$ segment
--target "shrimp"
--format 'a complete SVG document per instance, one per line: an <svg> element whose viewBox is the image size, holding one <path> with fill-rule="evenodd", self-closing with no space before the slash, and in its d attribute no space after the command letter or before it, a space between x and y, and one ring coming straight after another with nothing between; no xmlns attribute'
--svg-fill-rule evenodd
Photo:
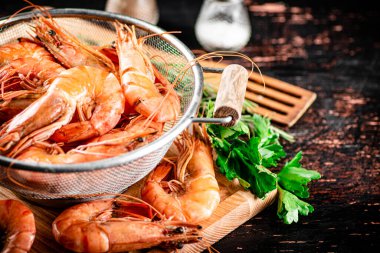
<svg viewBox="0 0 380 253"><path fill-rule="evenodd" d="M142 117L140 116L135 119L123 129L113 129L108 133L99 137L95 138L85 145L83 145L66 153L52 145L42 143L33 145L20 154L16 159L36 163L61 164L67 164L87 162L113 157L127 152L156 139L161 136L163 124L152 122L148 122ZM20 171L19 174L21 173L24 179L28 176L25 171Z"/></svg>
<svg viewBox="0 0 380 253"><path fill-rule="evenodd" d="M0 200L0 230L5 231L5 244L1 252L10 252L19 253L28 252L31 248L35 238L36 230L34 216L31 210L18 200L6 199L8 200Z"/></svg>
<svg viewBox="0 0 380 253"><path fill-rule="evenodd" d="M154 215L151 207L143 202L139 203L121 199L103 199L80 204L65 210L55 219L52 225L52 230L55 240L68 249L78 252L121 252L142 249L157 246L173 248L181 248L186 243L193 243L201 240L200 233L201 226L195 225L183 222L178 222L162 219L157 219L159 215Z"/></svg>
<svg viewBox="0 0 380 253"><path fill-rule="evenodd" d="M126 25L115 23L118 35L116 45L117 52L119 59L119 72L122 86L126 100L129 106L133 107L137 112L157 122L164 122L176 119L180 112L180 105L179 98L172 85L168 82L155 85L155 72L152 64L142 47L142 40L137 40L134 26L131 28ZM159 93L161 88L163 94ZM158 86L162 86L159 90Z"/></svg>
<svg viewBox="0 0 380 253"><path fill-rule="evenodd" d="M52 55L43 47L38 44L28 40L29 39L23 39L22 41L14 43L10 43L0 46L0 67L6 65L15 60L19 58L29 57L33 58L37 60L45 59L49 60L53 60Z"/></svg>
<svg viewBox="0 0 380 253"><path fill-rule="evenodd" d="M15 90L33 90L39 92L37 89L42 88L50 84L61 72L65 70L61 65L52 60L41 58L43 59L36 59L32 57L26 57L22 58L19 58L10 62L10 63L0 69L0 73L1 95L4 100L4 92Z"/></svg>
<svg viewBox="0 0 380 253"><path fill-rule="evenodd" d="M12 100L12 101L8 100L0 105L0 124L7 121L11 119L31 104L38 98L40 97L40 94L24 94L19 96L17 99ZM9 93L13 93L15 92L11 92Z"/></svg>
<svg viewBox="0 0 380 253"><path fill-rule="evenodd" d="M181 140L175 143L178 148L180 153L176 165L172 162L164 161L159 164L156 168L148 177L141 190L141 198L150 204L165 215L170 219L191 222L198 222L209 218L220 202L219 187L215 176L211 148L202 140L189 135L189 133L183 132ZM170 177L170 171L174 174L173 179L169 181L167 178Z"/></svg>
<svg viewBox="0 0 380 253"><path fill-rule="evenodd" d="M112 61L116 69L120 68L119 67L119 61L116 49L114 44L110 44L112 45L107 45L99 47L93 47L94 49L104 55Z"/></svg>
<svg viewBox="0 0 380 253"><path fill-rule="evenodd" d="M58 74L64 70L62 66L54 61L54 57L42 46L26 38L21 38L18 43L12 43L0 46L0 71L1 99L6 100L4 94L9 91L18 91L16 96L11 96L13 98L26 93L21 91L32 91L41 92L41 90L36 90L51 82Z"/></svg>
<svg viewBox="0 0 380 253"><path fill-rule="evenodd" d="M124 110L124 106L125 102L119 82L113 74L101 69L87 66L80 66L63 71L53 82L49 87L46 93L7 123L5 127L0 131L0 153L8 153L9 149L13 147L13 151L6 155L12 157L22 150L29 146L35 141L44 141L55 133L55 140L66 142L70 142L95 137L104 134L116 126ZM68 124L71 120L77 108L80 114L93 109L87 120Z"/></svg>
<svg viewBox="0 0 380 253"><path fill-rule="evenodd" d="M117 73L113 64L112 61L102 54L91 47L86 45L80 41L74 36L60 26L51 18L48 19L42 16L35 18L33 29L36 35L36 39L43 43L53 56L62 64L66 67L69 68L80 66L90 66L100 68L112 72L116 75Z"/></svg>

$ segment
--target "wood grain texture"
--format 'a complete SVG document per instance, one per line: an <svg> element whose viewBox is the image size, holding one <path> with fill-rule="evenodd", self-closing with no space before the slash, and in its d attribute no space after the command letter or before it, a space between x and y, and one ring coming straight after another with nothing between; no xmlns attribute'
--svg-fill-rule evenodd
<svg viewBox="0 0 380 253"><path fill-rule="evenodd" d="M222 125L229 127L235 125L240 118L246 90L248 78L248 74L247 70L243 67L239 65L235 64L230 65L225 67L223 71L221 76L219 88L216 99L215 104L214 113L214 117L221 118L231 116L232 118L231 122Z"/></svg>

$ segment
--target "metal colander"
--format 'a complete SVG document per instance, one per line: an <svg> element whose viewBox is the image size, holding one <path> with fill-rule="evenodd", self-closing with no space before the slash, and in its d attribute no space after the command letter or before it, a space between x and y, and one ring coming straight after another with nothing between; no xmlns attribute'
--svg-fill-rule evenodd
<svg viewBox="0 0 380 253"><path fill-rule="evenodd" d="M64 165L30 164L6 157L0 157L0 184L26 199L43 204L52 205L71 203L85 200L102 193L120 193L145 176L159 163L176 137L190 124L195 121L193 117L196 113L201 99L203 77L201 67L197 64L192 66L175 89L181 98L181 115L175 123L167 125L162 136L151 143L128 153L113 158L87 163ZM138 36L164 33L162 29L140 20L125 16L101 11L77 9L57 9L49 11L58 23L86 44L93 45L103 45L110 44L117 38L113 23L115 20L130 25L135 25ZM154 58L154 63L160 72L165 73L165 66L169 65L174 72L180 72L189 61L193 60L194 56L186 46L172 35L164 35L149 37L146 41L144 46L147 54ZM0 29L0 45L16 41L19 37L30 37L33 13L26 13L6 21L6 25ZM165 59L165 64L160 64L160 59Z"/></svg>

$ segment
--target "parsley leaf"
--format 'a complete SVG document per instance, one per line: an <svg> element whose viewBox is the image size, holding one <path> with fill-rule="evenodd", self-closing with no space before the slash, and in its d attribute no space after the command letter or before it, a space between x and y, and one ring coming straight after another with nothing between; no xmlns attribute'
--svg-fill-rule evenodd
<svg viewBox="0 0 380 253"><path fill-rule="evenodd" d="M279 193L277 214L280 219L283 219L285 224L290 224L298 221L298 214L305 215L314 211L314 208L309 204L299 199L298 197L303 198L308 198L309 194L307 184L312 180L320 179L321 175L317 172L312 170L308 170L302 167L300 161L302 158L302 152L298 152L294 158L291 161L287 162L277 176L278 180L278 184L277 188Z"/></svg>
<svg viewBox="0 0 380 253"><path fill-rule="evenodd" d="M290 162L286 163L282 170L278 174L278 183L285 189L291 192L297 196L303 198L308 198L309 194L307 184L312 180L318 180L321 176L317 171L309 170L302 168L302 166L299 162L302 158L302 154L300 151Z"/></svg>
<svg viewBox="0 0 380 253"><path fill-rule="evenodd" d="M296 196L290 192L283 189L279 186L277 187L278 191L278 203L277 214L279 218L283 220L285 224L290 224L293 222L298 222L298 214L304 215L305 216L314 211L314 208L309 204L301 200Z"/></svg>
<svg viewBox="0 0 380 253"><path fill-rule="evenodd" d="M268 192L276 189L276 175L261 165L262 156L259 150L259 146L261 139L258 137L252 138L247 141L237 138L240 137L245 137L249 136L249 129L243 122L239 122L238 124L231 128L227 135L224 127L219 125L208 125L207 131L211 139L211 142L218 156L216 162L217 165L229 181L237 177L245 189L249 189L259 197L264 198Z"/></svg>

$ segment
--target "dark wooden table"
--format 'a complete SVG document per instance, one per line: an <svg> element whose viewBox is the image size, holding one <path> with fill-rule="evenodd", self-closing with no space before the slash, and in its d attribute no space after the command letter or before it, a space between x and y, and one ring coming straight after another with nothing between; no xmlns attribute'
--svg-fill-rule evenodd
<svg viewBox="0 0 380 253"><path fill-rule="evenodd" d="M301 150L305 153L303 163L305 167L319 171L324 177L311 185L311 197L309 201L315 208L315 212L307 217L301 217L297 224L287 225L281 223L276 216L276 205L272 206L234 231L214 246L220 252L373 252L379 247L380 205L379 172L380 168L380 115L380 39L379 26L380 11L371 3L364 1L308 1L285 1L285 8L277 10L263 10L257 7L265 1L246 1L250 7L253 34L249 44L241 51L255 60L265 74L293 83L316 92L318 96L317 100L295 126L287 130L296 136L297 140L294 144L283 143L290 156ZM193 26L202 1L159 1L160 15L159 25L168 30L182 30L183 34L177 36L193 49L201 49L194 36ZM104 8L104 1L34 1L59 7L79 7L100 9ZM12 3L1 6L0 15L6 15L17 9L18 3Z"/></svg>

